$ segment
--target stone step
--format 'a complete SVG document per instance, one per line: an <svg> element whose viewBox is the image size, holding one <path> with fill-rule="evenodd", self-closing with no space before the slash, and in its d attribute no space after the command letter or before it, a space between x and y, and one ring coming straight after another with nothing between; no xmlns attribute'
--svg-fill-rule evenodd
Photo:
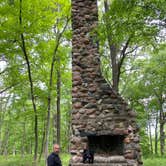
<svg viewBox="0 0 166 166"><path fill-rule="evenodd" d="M81 158L80 161L74 163L74 161L72 164L72 161L70 166L138 166L137 162L134 160L128 160L124 158L124 156L100 156L96 155L94 158L94 163L92 164L85 163L85 164L81 162Z"/></svg>
<svg viewBox="0 0 166 166"><path fill-rule="evenodd" d="M100 156L96 155L94 158L94 163L127 163L125 158L123 157L125 156Z"/></svg>
<svg viewBox="0 0 166 166"><path fill-rule="evenodd" d="M78 163L74 163L76 164L71 164L71 166L128 166L128 164L126 163L98 163L88 164Z"/></svg>

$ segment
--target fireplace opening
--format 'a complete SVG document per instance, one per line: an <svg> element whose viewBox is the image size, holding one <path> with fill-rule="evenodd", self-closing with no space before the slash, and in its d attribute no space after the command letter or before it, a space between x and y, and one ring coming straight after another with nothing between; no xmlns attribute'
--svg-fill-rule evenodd
<svg viewBox="0 0 166 166"><path fill-rule="evenodd" d="M124 136L122 135L102 135L98 136L88 136L88 145L89 149L92 149L96 154L105 155L123 155L124 143L123 145Z"/></svg>

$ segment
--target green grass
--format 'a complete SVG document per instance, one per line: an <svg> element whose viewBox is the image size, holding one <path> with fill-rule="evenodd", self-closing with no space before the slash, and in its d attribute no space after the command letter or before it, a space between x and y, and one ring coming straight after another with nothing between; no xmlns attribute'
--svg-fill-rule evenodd
<svg viewBox="0 0 166 166"><path fill-rule="evenodd" d="M62 165L64 166L68 166L70 158L70 155L68 154L62 154L61 157L62 161Z"/></svg>
<svg viewBox="0 0 166 166"><path fill-rule="evenodd" d="M29 155L27 155L27 156L23 158L20 156L8 156L8 158L3 157L5 156L0 156L0 166L32 166L33 157ZM166 158L153 157L151 158L143 159L144 166L166 166ZM61 154L61 157L63 166L68 166L69 161L70 157L70 155L68 154ZM44 159L42 159L40 163L39 162L38 166L45 166L44 161Z"/></svg>
<svg viewBox="0 0 166 166"><path fill-rule="evenodd" d="M154 158L148 158L143 160L144 166L166 166L166 158L160 158L156 157L158 158L152 157Z"/></svg>
<svg viewBox="0 0 166 166"><path fill-rule="evenodd" d="M29 155L27 155L24 157L23 158L19 155L15 156L7 156L9 157L0 156L0 166L33 166L33 157ZM61 157L63 166L68 166L69 161L70 157L70 155L68 154L61 154ZM45 163L43 158L40 163L39 162L38 166L45 166Z"/></svg>
<svg viewBox="0 0 166 166"><path fill-rule="evenodd" d="M9 157L0 156L0 166L28 166L32 165L32 164L31 160L32 162L32 157L28 155L27 156L23 158L20 156L7 156Z"/></svg>

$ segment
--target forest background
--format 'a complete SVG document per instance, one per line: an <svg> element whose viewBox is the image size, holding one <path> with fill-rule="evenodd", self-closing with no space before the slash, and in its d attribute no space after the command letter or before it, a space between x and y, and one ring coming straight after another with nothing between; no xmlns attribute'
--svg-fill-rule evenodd
<svg viewBox="0 0 166 166"><path fill-rule="evenodd" d="M65 154L63 158L64 162L67 162L70 145L69 139L71 134L70 125L70 116L72 109L71 91L72 85L72 50L71 4L70 0L0 0L0 89L0 165L27 165L32 162L36 165L39 163L43 164L47 156L52 150L52 144L57 141L61 146L61 151ZM164 0L98 0L99 19L97 31L97 39L100 45L101 65L102 73L109 84L124 97L129 104L131 108L137 112L137 121L140 131L142 151L145 162L152 166L151 158L155 159L157 164L161 166L161 158L166 155L165 147L166 113L166 37L166 4Z"/></svg>

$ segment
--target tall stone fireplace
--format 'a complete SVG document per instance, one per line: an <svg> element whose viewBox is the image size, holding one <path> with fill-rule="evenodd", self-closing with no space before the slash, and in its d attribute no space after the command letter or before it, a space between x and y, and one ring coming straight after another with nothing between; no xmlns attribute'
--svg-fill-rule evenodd
<svg viewBox="0 0 166 166"><path fill-rule="evenodd" d="M97 0L72 0L72 18L73 38L72 43L73 47L72 52L72 69L73 73L72 96L72 118L71 123L72 129L71 144L70 151L72 156L70 163L73 166L78 166L91 165L82 163L82 154L85 146L94 151L94 166L138 166L143 165L140 158L141 153L140 151L138 129L135 120L136 113L130 109L125 101L119 94L115 93L103 77L101 73L100 67L99 50L97 41L95 35L95 29L98 21Z"/></svg>

